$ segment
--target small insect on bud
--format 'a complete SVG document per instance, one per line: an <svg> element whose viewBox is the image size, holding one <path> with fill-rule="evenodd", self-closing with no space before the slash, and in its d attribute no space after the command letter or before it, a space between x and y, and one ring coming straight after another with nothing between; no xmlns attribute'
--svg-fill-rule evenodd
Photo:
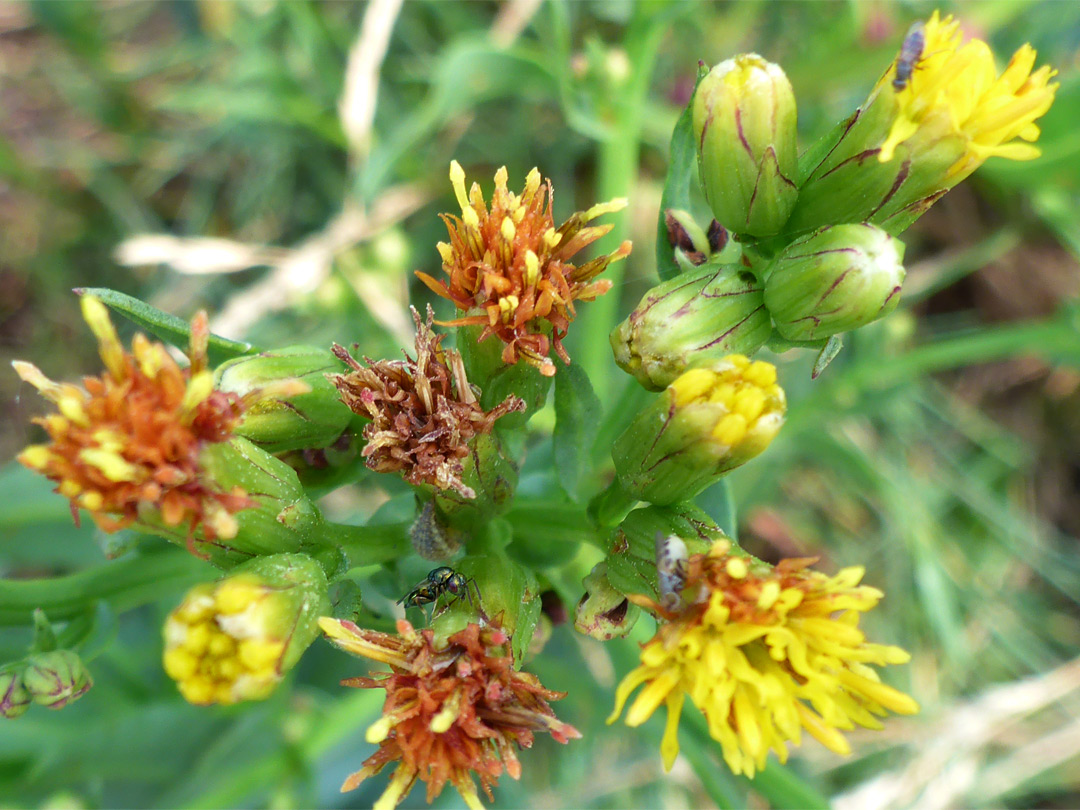
<svg viewBox="0 0 1080 810"><path fill-rule="evenodd" d="M901 46L900 52L895 63L895 71L892 86L895 92L899 93L903 91L909 82L918 62L922 56L925 44L925 35L924 24L920 21L916 21L909 29Z"/></svg>
<svg viewBox="0 0 1080 810"><path fill-rule="evenodd" d="M661 606L668 610L675 610L682 602L681 593L686 583L688 552L686 544L678 535L666 535L659 531L656 535L656 561L658 584Z"/></svg>

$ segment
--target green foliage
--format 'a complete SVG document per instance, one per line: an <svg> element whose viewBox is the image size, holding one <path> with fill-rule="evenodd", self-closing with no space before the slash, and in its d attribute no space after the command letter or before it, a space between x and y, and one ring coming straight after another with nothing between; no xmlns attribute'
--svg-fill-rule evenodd
<svg viewBox="0 0 1080 810"><path fill-rule="evenodd" d="M215 314L254 307L259 317L209 347L215 363L262 346L360 344L355 356L393 357L412 340L405 305L429 300L410 271L438 272L439 211L454 209L445 168L454 156L485 180L503 162L517 178L536 164L558 189L556 218L600 200L628 194L632 205L608 239L636 241L608 296L579 307L553 391L511 451L526 456L514 500L483 553L498 556L507 591L528 590L518 622L537 623L541 591L557 594L572 617L525 666L567 697L552 707L586 736L565 748L542 738L522 756L522 781L502 779L493 806L857 806L855 790L892 781L887 807L919 806L925 791L950 789L955 806L1075 805L1080 789L1069 719L1080 703L1069 662L1080 644L1080 563L1076 554L1080 328L1077 294L1080 80L1075 69L1078 6L1053 2L948 5L1003 54L1029 40L1062 72L1057 102L1041 124L1043 157L1031 164L992 160L905 233L909 274L899 311L821 351L791 350L775 357L789 401L788 421L769 451L699 495L697 505L762 559L819 556L823 570L864 564L867 583L886 592L867 635L911 650L913 664L888 675L923 703L923 715L856 738L852 758L835 757L810 740L751 781L729 774L697 711L686 705L681 733L686 766L664 777L656 754L662 718L633 730L605 724L615 683L633 667L653 622L640 620L629 637L604 644L578 636L570 626L583 579L608 552L609 535L594 528L583 506L611 480L610 443L652 397L613 366L606 335L656 281L679 273L655 213L672 206L709 221L696 185L687 101L704 63L751 49L784 66L799 100L800 144L811 145L867 95L917 11L900 4L546 2L509 42L490 33L496 18L528 4L406 2L391 34L368 145L353 144L337 108L364 7L358 4L131 4L114 8L70 1L12 6L12 31L0 38L0 56L11 68L0 131L0 207L11 220L0 236L0 359L26 358L55 379L72 380L99 367L70 289L84 286L158 338L184 346L188 316L201 307ZM96 685L62 713L36 710L0 726L0 794L12 808L73 802L82 807L369 806L385 787L385 774L340 797L340 782L374 751L363 731L381 712L382 694L338 685L369 667L317 641L269 701L225 708L188 706L161 669L161 623L191 585L217 576L213 568L154 537L78 526L50 484L11 461L0 469L0 664L21 657L32 641L33 610L43 607L63 648L78 649ZM349 567L330 584L336 615L391 633L394 603L433 567L406 549L416 498L395 475L366 475L353 457L331 473L319 504L348 553ZM1 374L3 460L41 435L27 423L45 410L28 386ZM144 232L232 240L185 263L180 244L132 259L116 246ZM977 774L961 789L936 778L949 767ZM1029 765L1047 745L1056 753L1044 768ZM436 806L459 806L449 789ZM480 574L476 553L463 569Z"/></svg>

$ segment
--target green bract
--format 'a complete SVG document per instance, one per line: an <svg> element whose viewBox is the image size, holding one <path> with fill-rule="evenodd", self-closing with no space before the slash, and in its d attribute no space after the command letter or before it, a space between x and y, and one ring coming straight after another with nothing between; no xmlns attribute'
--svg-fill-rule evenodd
<svg viewBox="0 0 1080 810"><path fill-rule="evenodd" d="M70 650L56 650L29 656L22 677L23 683L33 702L54 709L60 709L85 694L93 684L93 680L78 654Z"/></svg>

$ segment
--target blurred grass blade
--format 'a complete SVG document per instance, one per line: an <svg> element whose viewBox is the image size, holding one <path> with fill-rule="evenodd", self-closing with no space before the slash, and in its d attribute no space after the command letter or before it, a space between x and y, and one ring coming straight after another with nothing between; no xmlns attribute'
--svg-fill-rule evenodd
<svg viewBox="0 0 1080 810"><path fill-rule="evenodd" d="M107 288L75 288L75 292L80 295L88 294L96 297L112 309L153 334L160 339L182 350L187 350L190 338L190 325L179 317L162 311L138 299ZM230 359L260 351L250 343L232 340L211 334L209 340L209 356L212 366Z"/></svg>

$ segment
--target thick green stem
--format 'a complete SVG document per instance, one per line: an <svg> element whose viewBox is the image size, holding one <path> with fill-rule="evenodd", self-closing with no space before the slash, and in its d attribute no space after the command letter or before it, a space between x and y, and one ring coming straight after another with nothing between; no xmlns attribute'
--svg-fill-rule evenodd
<svg viewBox="0 0 1080 810"><path fill-rule="evenodd" d="M561 501L526 500L517 503L504 519L511 525L514 539L541 545L555 543L588 544L603 548L603 540L592 524L586 511Z"/></svg>
<svg viewBox="0 0 1080 810"><path fill-rule="evenodd" d="M393 560L411 553L409 534L411 520L371 526L354 526L327 522L328 539L344 549L352 566L376 564Z"/></svg>
<svg viewBox="0 0 1080 810"><path fill-rule="evenodd" d="M65 576L46 579L20 580L0 580L0 626L31 625L35 608L42 608L51 621L69 620L91 610L99 600L105 600L115 612L122 612L158 600L162 595L208 578L218 572L193 557L170 550L152 554L122 559Z"/></svg>
<svg viewBox="0 0 1080 810"><path fill-rule="evenodd" d="M639 501L625 490L616 477L607 488L592 499L588 508L588 514L597 526L604 528L612 527L620 523Z"/></svg>

